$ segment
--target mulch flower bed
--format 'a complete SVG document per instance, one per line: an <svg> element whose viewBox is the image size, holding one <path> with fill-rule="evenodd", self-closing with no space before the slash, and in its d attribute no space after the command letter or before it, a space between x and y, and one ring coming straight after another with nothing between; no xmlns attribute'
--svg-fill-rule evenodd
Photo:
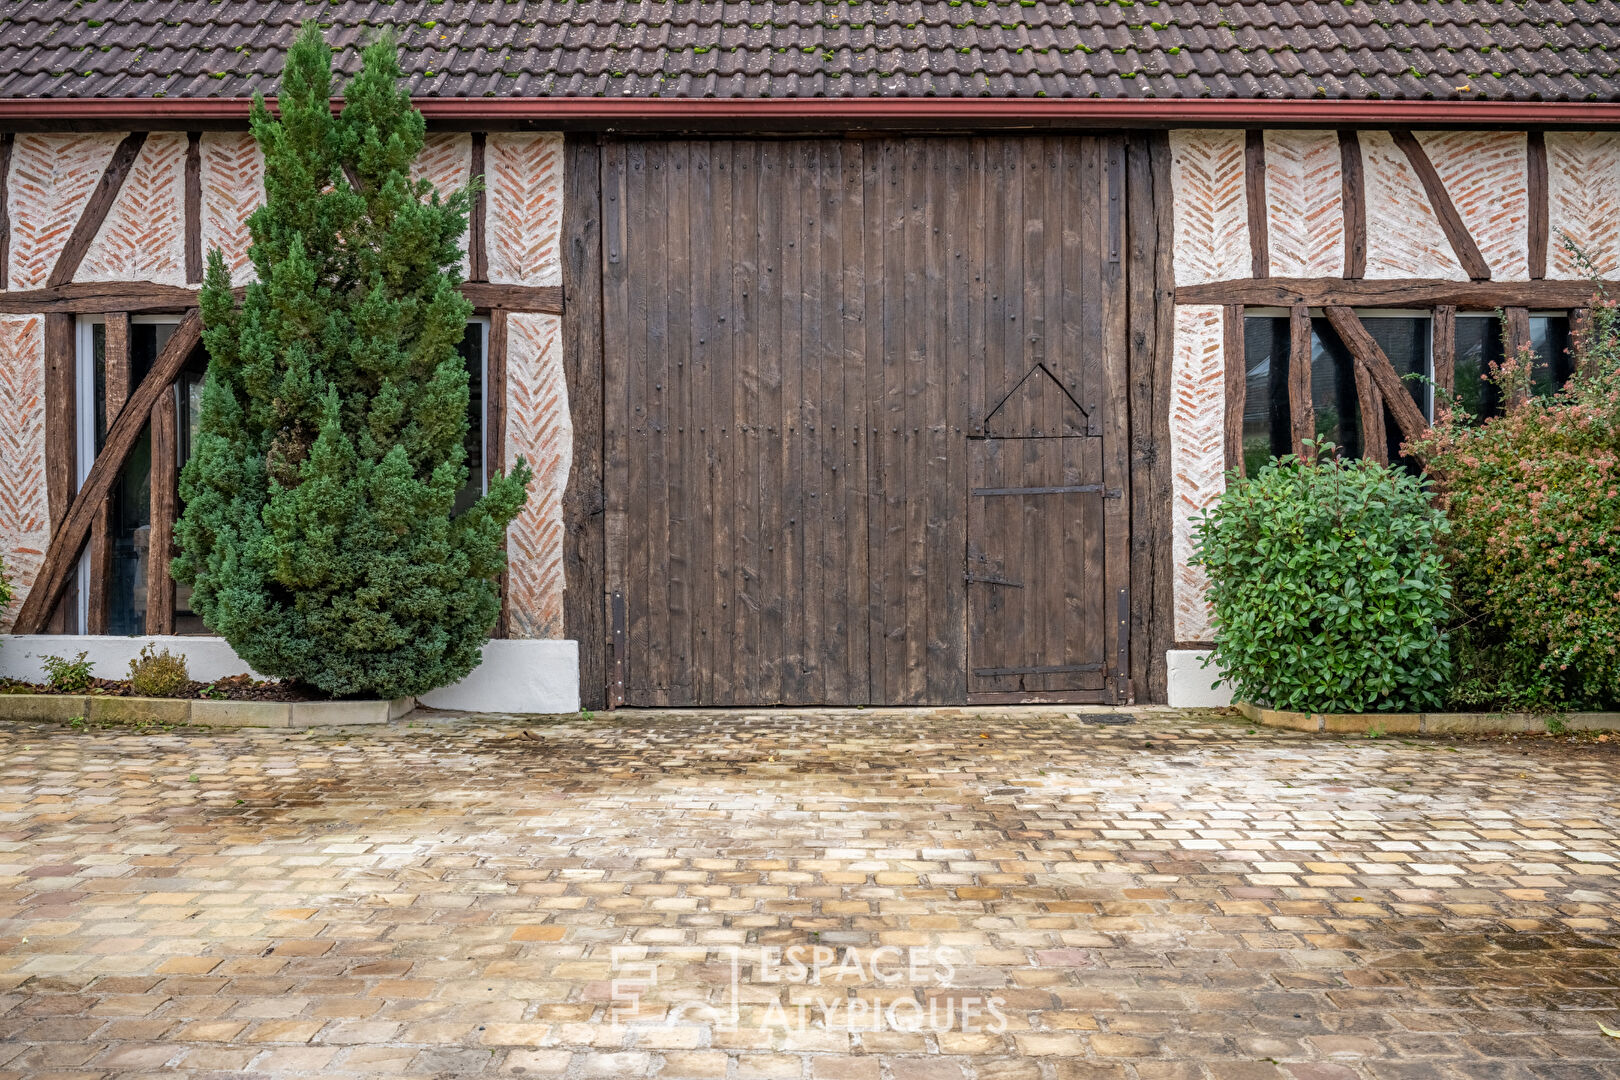
<svg viewBox="0 0 1620 1080"><path fill-rule="evenodd" d="M302 702L328 699L320 691L296 683L273 680L256 680L246 673L209 682L190 681L183 691L167 696L176 699L202 699L269 702ZM65 696L91 695L120 697L142 696L133 693L129 680L113 680L96 678L91 680L87 690ZM44 684L35 684L12 680L0 680L0 693L55 695L61 693Z"/></svg>

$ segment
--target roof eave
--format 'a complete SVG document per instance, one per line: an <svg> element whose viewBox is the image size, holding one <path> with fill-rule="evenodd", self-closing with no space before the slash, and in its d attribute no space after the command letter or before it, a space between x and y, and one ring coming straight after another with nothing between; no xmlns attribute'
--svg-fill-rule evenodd
<svg viewBox="0 0 1620 1080"><path fill-rule="evenodd" d="M824 98L760 99L591 98L464 98L420 97L413 102L434 126L542 127L612 129L685 129L750 127L755 129L1065 127L1157 127L1193 125L1297 126L1301 125L1620 126L1620 102L1272 99ZM42 127L52 124L119 126L150 124L161 127L240 125L245 123L251 101L243 98L16 98L0 100L0 126Z"/></svg>

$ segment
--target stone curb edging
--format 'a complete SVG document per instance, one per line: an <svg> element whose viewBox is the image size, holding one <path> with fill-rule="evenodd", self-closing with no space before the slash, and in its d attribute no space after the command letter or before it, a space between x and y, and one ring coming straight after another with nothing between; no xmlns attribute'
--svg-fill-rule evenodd
<svg viewBox="0 0 1620 1080"><path fill-rule="evenodd" d="M1246 702L1238 702L1234 705L1247 719L1260 724L1309 732L1338 733L1365 733L1377 728L1387 734L1446 734L1539 732L1547 730L1548 715L1517 713L1324 714L1269 709ZM1558 714L1567 731L1620 731L1620 713L1595 712Z"/></svg>
<svg viewBox="0 0 1620 1080"><path fill-rule="evenodd" d="M82 717L93 722L125 723L150 722L178 725L278 728L334 727L384 724L405 716L416 708L416 699L291 702L266 702L194 699L171 699L88 695L0 694L0 721L43 721L66 722Z"/></svg>

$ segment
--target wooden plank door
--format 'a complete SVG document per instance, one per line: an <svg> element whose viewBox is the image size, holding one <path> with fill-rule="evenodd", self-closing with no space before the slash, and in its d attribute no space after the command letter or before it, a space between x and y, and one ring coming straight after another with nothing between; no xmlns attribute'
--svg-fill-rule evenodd
<svg viewBox="0 0 1620 1080"><path fill-rule="evenodd" d="M976 700L1104 700L1109 667L1104 503L1109 494L1103 482L1101 439L1089 437L979 438L969 442L968 541L968 690Z"/></svg>
<svg viewBox="0 0 1620 1080"><path fill-rule="evenodd" d="M1118 659L1108 614L1127 572L1127 502L1089 495L1032 502L1053 521L1018 542L1031 551L1061 535L1083 567L1044 584L1065 598L1037 641L1059 659L986 660L980 667L1108 665L1103 673L1047 672L1052 678L970 680L967 558L970 503L969 455L975 445L1006 440L994 464L1023 463L990 486L1062 486L1024 476L1080 474L1115 491L1126 487L1124 147L1117 137L608 140L601 149L605 624L613 629L608 682L615 702L642 706L963 703L974 693L1108 694Z"/></svg>

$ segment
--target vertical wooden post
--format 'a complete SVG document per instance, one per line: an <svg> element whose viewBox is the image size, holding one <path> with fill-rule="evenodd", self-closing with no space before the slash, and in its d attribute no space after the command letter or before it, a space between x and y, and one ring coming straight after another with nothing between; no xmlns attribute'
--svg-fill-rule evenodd
<svg viewBox="0 0 1620 1080"><path fill-rule="evenodd" d="M1255 278L1266 278L1270 276L1267 201L1266 158L1263 130L1256 129L1245 132L1245 173L1247 212L1251 250L1251 275Z"/></svg>
<svg viewBox="0 0 1620 1080"><path fill-rule="evenodd" d="M487 198L481 186L475 197L469 221L468 243L469 257L469 280L479 282L487 281L487 261L486 218ZM472 138L470 175L472 179L482 179L486 171L486 135L482 132L474 132Z"/></svg>
<svg viewBox="0 0 1620 1080"><path fill-rule="evenodd" d="M188 284L199 284L203 281L204 261L201 227L202 188L201 183L200 132L189 132L184 175L184 228L186 280Z"/></svg>
<svg viewBox="0 0 1620 1080"><path fill-rule="evenodd" d="M1572 308L1568 314L1570 333L1570 347L1579 356L1584 337L1590 332L1589 320L1591 312L1589 308ZM1585 377L1595 376L1596 371L1590 358L1583 367L1576 369L1576 373Z"/></svg>
<svg viewBox="0 0 1620 1080"><path fill-rule="evenodd" d="M177 502L177 422L174 390L172 384L159 396L150 412L151 460L149 484L149 539L147 577L146 633L164 635L173 634L175 598L174 584L169 572Z"/></svg>
<svg viewBox="0 0 1620 1080"><path fill-rule="evenodd" d="M104 499L93 520L89 544L89 577L86 600L86 634L105 634L109 632L108 611L108 592L112 571L112 498ZM130 389L129 338L129 318L127 313L116 312L105 315L102 361L105 423L110 427L127 401ZM98 440L105 434L97 431Z"/></svg>
<svg viewBox="0 0 1620 1080"><path fill-rule="evenodd" d="M1302 458L1306 455L1305 441L1315 439L1315 427L1311 380L1312 350L1312 331L1308 308L1303 304L1294 304L1290 312L1290 345L1288 382L1292 452Z"/></svg>
<svg viewBox="0 0 1620 1080"><path fill-rule="evenodd" d="M92 635L108 634L108 587L112 570L111 516L112 500L105 499L93 519L88 547L89 568L86 601L86 624L83 632Z"/></svg>
<svg viewBox="0 0 1620 1080"><path fill-rule="evenodd" d="M9 191L9 171L15 136L9 132L0 133L0 289L9 287L9 266L10 228L8 207Z"/></svg>
<svg viewBox="0 0 1620 1080"><path fill-rule="evenodd" d="M1527 135L1528 250L1529 276L1532 280L1545 279L1549 238L1549 185L1547 153L1544 132L1531 130Z"/></svg>
<svg viewBox="0 0 1620 1080"><path fill-rule="evenodd" d="M1365 274L1367 240L1365 194L1362 153L1357 133L1353 131L1340 131L1341 180L1344 226L1345 263L1343 277L1347 279L1361 279Z"/></svg>
<svg viewBox="0 0 1620 1080"><path fill-rule="evenodd" d="M603 411L601 292L601 151L595 140L569 137L565 146L565 181L562 273L566 311L563 321L563 360L573 432L572 463L563 498L564 552L564 636L579 642L581 704L588 709L606 707L608 633L602 601L605 566L603 506Z"/></svg>
<svg viewBox="0 0 1620 1080"><path fill-rule="evenodd" d="M45 389L45 461L48 511L52 533L61 528L77 489L76 370L76 340L74 315L54 313L44 315ZM70 587L63 601L47 617L46 632L77 631L76 601Z"/></svg>
<svg viewBox="0 0 1620 1080"><path fill-rule="evenodd" d="M1529 310L1522 307L1504 308L1503 331L1504 358L1510 361L1517 357L1519 352L1530 345ZM1514 388L1511 398L1505 405L1510 411L1528 401L1530 372L1526 372L1523 379Z"/></svg>
<svg viewBox="0 0 1620 1080"><path fill-rule="evenodd" d="M1247 375L1244 330L1244 309L1242 305L1226 305L1223 309L1223 358L1225 373L1224 440L1226 468L1244 475L1243 423L1246 400L1246 387Z"/></svg>
<svg viewBox="0 0 1620 1080"><path fill-rule="evenodd" d="M1432 374L1436 398L1435 413L1443 402L1449 406L1455 399L1456 318L1456 306L1440 305L1432 309Z"/></svg>
<svg viewBox="0 0 1620 1080"><path fill-rule="evenodd" d="M485 456L487 476L492 478L505 468L506 418L506 370L508 327L508 313L503 309L492 309L486 363L486 411ZM493 636L504 638L508 636L508 572L503 571L500 581L501 610Z"/></svg>
<svg viewBox="0 0 1620 1080"><path fill-rule="evenodd" d="M1389 464L1389 458L1382 396L1365 364L1359 360L1354 360L1354 377L1361 423L1362 447L1362 456L1382 464Z"/></svg>
<svg viewBox="0 0 1620 1080"><path fill-rule="evenodd" d="M122 410L130 392L129 315L124 312L112 312L105 315L103 356L105 397L105 421L109 428Z"/></svg>

